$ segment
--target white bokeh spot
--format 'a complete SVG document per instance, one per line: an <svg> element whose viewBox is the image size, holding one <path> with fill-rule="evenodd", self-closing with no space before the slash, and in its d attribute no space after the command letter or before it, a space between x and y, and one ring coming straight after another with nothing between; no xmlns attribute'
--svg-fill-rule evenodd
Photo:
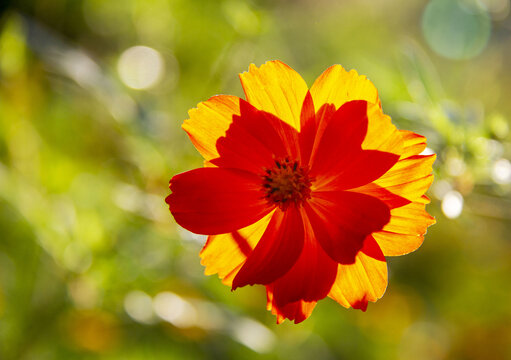
<svg viewBox="0 0 511 360"><path fill-rule="evenodd" d="M127 49L122 53L118 61L117 68L120 78L125 85L133 89L141 90L148 89L156 85L161 79L164 73L165 65L162 55L154 49L146 46L135 46Z"/></svg>

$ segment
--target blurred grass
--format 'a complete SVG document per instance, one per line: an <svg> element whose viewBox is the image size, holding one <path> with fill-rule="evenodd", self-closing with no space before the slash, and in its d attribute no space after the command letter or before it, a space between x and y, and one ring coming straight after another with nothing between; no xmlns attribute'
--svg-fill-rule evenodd
<svg viewBox="0 0 511 360"><path fill-rule="evenodd" d="M428 23L445 21L427 1L233 1L131 0L122 2L93 0L73 1L5 1L0 8L0 359L187 359L208 358L331 359L482 359L511 357L511 293L508 282L511 275L511 184L510 101L511 20L509 0L454 1L448 11L473 11L466 21L450 22L445 38L429 34ZM202 161L180 127L189 109L216 93L243 95L237 76L252 62L259 65L270 59L281 59L302 74L309 84L328 66L337 62L368 76L378 87L384 108L398 126L427 135L429 147L438 154L429 210L438 218L420 250L406 257L389 259L390 283L385 296L365 313L343 309L328 299L319 303L312 317L300 325L274 325L275 319L264 310L265 295L258 287L229 291L216 277L205 277L197 255L204 240L177 228L163 202L171 175L202 165ZM163 59L163 68L133 62L133 80L120 75L118 61L125 50L139 44L156 50ZM474 46L465 35L479 31L469 20L478 16L490 19L490 34L476 54L483 33ZM137 69L157 71L154 84L140 91L126 85L145 79ZM465 39L467 52L461 52L457 38ZM447 40L457 52L445 54ZM462 198L462 213L455 212ZM427 8L428 20L421 22Z"/></svg>

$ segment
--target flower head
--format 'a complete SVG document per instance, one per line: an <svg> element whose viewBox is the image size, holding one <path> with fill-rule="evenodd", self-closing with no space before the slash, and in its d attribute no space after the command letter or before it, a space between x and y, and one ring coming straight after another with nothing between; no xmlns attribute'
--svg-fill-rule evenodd
<svg viewBox="0 0 511 360"><path fill-rule="evenodd" d="M171 194L165 199L177 223L190 231L210 236L200 254L207 274L216 274L233 289L248 285L260 284L266 286L268 310L275 314L279 323L286 318L299 323L310 315L317 301L328 296L344 306L365 310L369 301L375 301L383 295L387 285L387 269L385 257L406 254L420 247L427 227L435 221L424 209L429 200L424 194L431 184L434 155L420 156L426 145L425 138L410 131L398 130L382 111L376 89L370 81L353 70L348 72L339 65L330 66L308 89L304 81L293 69L279 61L270 61L258 68L253 65L240 77L247 100L225 95L214 96L191 110L183 128L205 160L205 167L174 176L170 182Z"/></svg>

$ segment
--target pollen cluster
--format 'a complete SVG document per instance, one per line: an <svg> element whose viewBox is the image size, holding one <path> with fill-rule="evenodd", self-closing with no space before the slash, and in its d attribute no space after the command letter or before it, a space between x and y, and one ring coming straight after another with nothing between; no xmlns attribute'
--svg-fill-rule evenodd
<svg viewBox="0 0 511 360"><path fill-rule="evenodd" d="M277 205L283 210L292 204L298 205L310 197L310 192L311 180L308 174L308 169L299 165L298 161L290 161L288 157L283 160L275 160L275 165L270 169L266 169L263 178L263 187L266 194L265 197L272 203Z"/></svg>

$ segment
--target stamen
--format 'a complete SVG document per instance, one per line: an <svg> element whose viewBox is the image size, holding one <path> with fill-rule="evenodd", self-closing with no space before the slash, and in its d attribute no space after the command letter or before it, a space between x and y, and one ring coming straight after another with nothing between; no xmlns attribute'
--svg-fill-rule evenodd
<svg viewBox="0 0 511 360"><path fill-rule="evenodd" d="M313 179L309 178L307 167L301 167L298 161L290 161L289 156L282 160L275 160L275 166L271 169L265 169L267 175L263 175L263 188L266 194L265 196L269 202L277 205L284 210L291 204L299 205L305 200L310 198L310 189Z"/></svg>

